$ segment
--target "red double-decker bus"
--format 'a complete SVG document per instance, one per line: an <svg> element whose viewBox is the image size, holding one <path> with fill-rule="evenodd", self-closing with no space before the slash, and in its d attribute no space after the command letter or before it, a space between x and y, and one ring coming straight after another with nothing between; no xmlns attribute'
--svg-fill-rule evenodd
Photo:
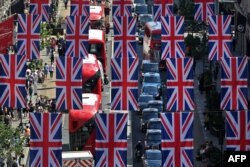
<svg viewBox="0 0 250 167"><path fill-rule="evenodd" d="M145 25L144 31L143 46L143 59L146 60L151 60L159 62L160 61L161 43L161 24L162 23L158 22L150 21L152 22L147 22Z"/></svg>
<svg viewBox="0 0 250 167"><path fill-rule="evenodd" d="M83 80L83 89L82 100L83 110L69 110L69 131L70 149L74 151L81 150L90 150L93 155L95 155L95 126L94 122L95 114L101 109L102 95L102 91L103 75L102 64L96 59L95 55L89 54L87 59L83 59L83 66L82 70Z"/></svg>
<svg viewBox="0 0 250 167"><path fill-rule="evenodd" d="M90 29L89 32L89 39L88 37L89 45L89 53L92 54L96 55L97 59L102 63L104 74L104 78L107 82L107 70L106 72L107 65L107 61L106 44L105 35L103 30L94 29Z"/></svg>

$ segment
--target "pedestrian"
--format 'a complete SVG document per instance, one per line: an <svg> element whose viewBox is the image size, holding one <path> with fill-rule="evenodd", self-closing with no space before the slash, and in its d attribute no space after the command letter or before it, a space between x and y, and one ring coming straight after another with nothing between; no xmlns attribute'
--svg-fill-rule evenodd
<svg viewBox="0 0 250 167"><path fill-rule="evenodd" d="M67 9L68 0L64 0L65 8L66 11Z"/></svg>
<svg viewBox="0 0 250 167"><path fill-rule="evenodd" d="M49 66L50 78L52 79L53 78L54 68L54 63L53 63Z"/></svg>
<svg viewBox="0 0 250 167"><path fill-rule="evenodd" d="M10 126L11 124L11 115L10 117L9 113L5 113L4 120L5 125Z"/></svg>
<svg viewBox="0 0 250 167"><path fill-rule="evenodd" d="M50 56L51 64L54 63L54 50L55 49L51 48L52 52L51 50Z"/></svg>
<svg viewBox="0 0 250 167"><path fill-rule="evenodd" d="M33 83L34 87L34 95L37 95L37 90L38 76L38 70L34 70L36 71L33 73L33 81L34 85Z"/></svg>
<svg viewBox="0 0 250 167"><path fill-rule="evenodd" d="M18 167L19 166L17 161L16 157L13 157L12 166L13 167Z"/></svg>
<svg viewBox="0 0 250 167"><path fill-rule="evenodd" d="M45 62L44 69L44 74L46 80L47 78L47 77L49 70L49 65L46 63Z"/></svg>
<svg viewBox="0 0 250 167"><path fill-rule="evenodd" d="M199 88L200 94L202 94L204 89L204 76L202 73L199 77Z"/></svg>
<svg viewBox="0 0 250 167"><path fill-rule="evenodd" d="M205 130L209 130L209 116L207 112L205 115L204 126Z"/></svg>
<svg viewBox="0 0 250 167"><path fill-rule="evenodd" d="M33 90L34 92L33 84L31 82L29 85L29 89L27 90L29 90L30 102L32 100Z"/></svg>

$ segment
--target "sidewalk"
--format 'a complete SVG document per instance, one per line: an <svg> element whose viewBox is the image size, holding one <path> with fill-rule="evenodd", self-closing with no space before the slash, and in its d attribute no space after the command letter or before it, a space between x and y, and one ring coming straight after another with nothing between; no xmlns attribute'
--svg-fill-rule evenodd
<svg viewBox="0 0 250 167"><path fill-rule="evenodd" d="M198 130L202 136L200 136L196 134L194 134L194 140L196 141L195 146L196 150L194 150L194 156L196 156L197 149L201 146L199 145L206 143L206 141L212 141L214 146L220 149L221 147L221 146L218 141L220 139L211 134L209 130L205 130L204 126L205 116L203 112L207 111L206 107L206 97L205 92L202 94L200 94L198 87L198 78L197 78L203 71L203 64L202 60L197 60L196 64L196 68L194 82L194 92L196 107L195 113L195 117L196 121L200 121L195 123L201 125L202 128ZM205 162L197 161L195 159L195 166L200 167L202 167L208 165L207 162L203 163ZM194 128L198 128L196 126L198 125L194 125L194 127Z"/></svg>

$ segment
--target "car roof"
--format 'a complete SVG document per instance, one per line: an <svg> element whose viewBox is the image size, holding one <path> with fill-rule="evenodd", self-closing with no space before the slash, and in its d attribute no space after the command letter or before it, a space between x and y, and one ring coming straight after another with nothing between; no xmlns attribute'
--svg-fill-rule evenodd
<svg viewBox="0 0 250 167"><path fill-rule="evenodd" d="M154 87L158 89L158 86L154 84L150 85L152 84L148 84L146 85L142 85L142 89L145 87Z"/></svg>
<svg viewBox="0 0 250 167"><path fill-rule="evenodd" d="M149 60L143 60L142 62L142 66L144 64L157 64L158 66L158 63L157 62L153 62Z"/></svg>
<svg viewBox="0 0 250 167"><path fill-rule="evenodd" d="M160 100L151 100L147 103L152 104L162 104L164 103Z"/></svg>
<svg viewBox="0 0 250 167"><path fill-rule="evenodd" d="M160 74L158 73L151 72L147 72L144 74L144 78L146 76L160 76Z"/></svg>
<svg viewBox="0 0 250 167"><path fill-rule="evenodd" d="M160 121L161 123L161 119L159 118L151 118L150 117L149 122L159 122Z"/></svg>
<svg viewBox="0 0 250 167"><path fill-rule="evenodd" d="M134 7L142 6L146 6L147 7L149 5L141 3L136 3L136 6Z"/></svg>
<svg viewBox="0 0 250 167"><path fill-rule="evenodd" d="M161 130L157 129L147 129L147 133L161 133Z"/></svg>
<svg viewBox="0 0 250 167"><path fill-rule="evenodd" d="M153 95L146 94L142 94L138 97L140 98L141 97L150 97L154 98Z"/></svg>
<svg viewBox="0 0 250 167"><path fill-rule="evenodd" d="M161 151L157 149L148 149L144 152L149 153L161 153Z"/></svg>
<svg viewBox="0 0 250 167"><path fill-rule="evenodd" d="M148 17L153 17L153 15L151 14L143 14L139 15L139 17L150 16Z"/></svg>
<svg viewBox="0 0 250 167"><path fill-rule="evenodd" d="M158 112L158 109L156 108L144 108L142 112L149 112L153 111L154 112Z"/></svg>

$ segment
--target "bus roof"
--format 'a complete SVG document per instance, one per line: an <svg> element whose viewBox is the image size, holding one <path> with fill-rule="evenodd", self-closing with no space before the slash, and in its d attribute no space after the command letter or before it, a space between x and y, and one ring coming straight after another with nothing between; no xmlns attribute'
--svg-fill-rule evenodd
<svg viewBox="0 0 250 167"><path fill-rule="evenodd" d="M104 42L105 41L104 36L104 31L103 30L95 29L90 29L89 32L89 36L88 37L89 41L95 41Z"/></svg>
<svg viewBox="0 0 250 167"><path fill-rule="evenodd" d="M148 27L150 31L154 31L159 30L161 31L161 23L159 22L149 21L151 22L147 22L145 26L146 27Z"/></svg>
<svg viewBox="0 0 250 167"><path fill-rule="evenodd" d="M93 156L90 151L69 151L67 152L62 152L62 158L63 160L67 160L82 159L80 160L89 159L93 159Z"/></svg>
<svg viewBox="0 0 250 167"><path fill-rule="evenodd" d="M103 8L102 6L90 6L90 18L89 16L90 21L97 20L99 20L103 18L104 17L104 13Z"/></svg>

